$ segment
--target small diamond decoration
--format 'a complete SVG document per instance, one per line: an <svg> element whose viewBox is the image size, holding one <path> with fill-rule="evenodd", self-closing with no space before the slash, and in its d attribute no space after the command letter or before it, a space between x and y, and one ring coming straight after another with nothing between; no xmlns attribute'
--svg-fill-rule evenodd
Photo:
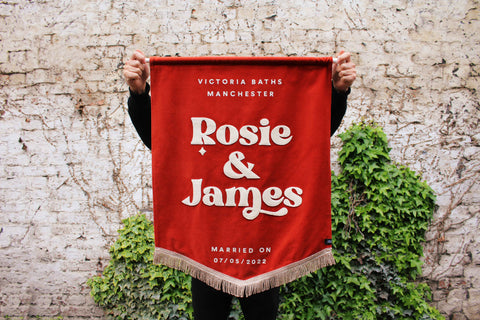
<svg viewBox="0 0 480 320"><path fill-rule="evenodd" d="M202 147L199 151L199 153L203 156L206 152L206 150Z"/></svg>

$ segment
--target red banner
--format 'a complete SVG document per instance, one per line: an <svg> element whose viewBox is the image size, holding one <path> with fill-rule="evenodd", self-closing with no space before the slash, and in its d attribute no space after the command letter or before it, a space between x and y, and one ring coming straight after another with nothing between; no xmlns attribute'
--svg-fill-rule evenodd
<svg viewBox="0 0 480 320"><path fill-rule="evenodd" d="M244 58L234 57L168 58L150 57L152 109L152 156L155 240L155 262L182 270L216 288L237 296L247 296L294 280L310 272L334 263L331 252L330 171L330 123L332 58L290 58L278 57Z"/></svg>

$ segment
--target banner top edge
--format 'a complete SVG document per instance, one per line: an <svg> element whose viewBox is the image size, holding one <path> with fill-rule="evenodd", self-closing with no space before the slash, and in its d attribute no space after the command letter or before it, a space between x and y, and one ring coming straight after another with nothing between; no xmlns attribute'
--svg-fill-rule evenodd
<svg viewBox="0 0 480 320"><path fill-rule="evenodd" d="M336 58L330 57L288 57L278 56L258 57L236 56L210 56L188 57L165 57L153 56L148 59L147 63L154 65L174 65L181 64L179 65L200 64L218 64L247 65L251 64L255 65L262 64L270 65L285 64L316 65L321 65L331 63L335 63Z"/></svg>

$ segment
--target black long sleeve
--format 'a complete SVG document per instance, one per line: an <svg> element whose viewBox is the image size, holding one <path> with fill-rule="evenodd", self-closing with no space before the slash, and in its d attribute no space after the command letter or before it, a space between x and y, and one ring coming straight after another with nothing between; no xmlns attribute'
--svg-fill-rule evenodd
<svg viewBox="0 0 480 320"><path fill-rule="evenodd" d="M347 98L350 93L351 89L350 88L345 92L339 92L332 86L331 109L331 131L330 129L331 136L334 134L340 125L343 118L346 112L347 106Z"/></svg>
<svg viewBox="0 0 480 320"><path fill-rule="evenodd" d="M150 90L148 82L145 93L139 95L132 92L130 92L130 96L128 100L128 111L132 122L141 139L148 148L151 149L151 99L149 94ZM347 106L347 97L350 92L350 88L346 93L337 92L332 85L331 108L331 126L330 131L332 136L338 128L345 114Z"/></svg>
<svg viewBox="0 0 480 320"><path fill-rule="evenodd" d="M147 83L145 92L142 94L136 94L130 91L130 96L128 100L128 112L132 122L135 128L141 139L148 148L151 149L151 98L149 94L150 90L149 84Z"/></svg>

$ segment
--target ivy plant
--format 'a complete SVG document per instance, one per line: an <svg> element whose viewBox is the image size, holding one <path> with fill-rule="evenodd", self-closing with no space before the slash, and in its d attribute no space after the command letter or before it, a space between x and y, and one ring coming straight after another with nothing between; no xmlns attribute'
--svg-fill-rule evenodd
<svg viewBox="0 0 480 320"><path fill-rule="evenodd" d="M344 145L338 157L341 170L339 174L332 173L332 224L333 252L337 263L282 287L279 319L285 320L302 319L308 320L315 319L444 319L437 310L429 305L430 289L426 284L418 282L417 278L421 273L424 236L433 215L435 200L434 192L421 178L408 168L392 163L387 139L381 128L373 124L359 123L340 135ZM93 277L88 281L94 301L104 307L109 315L116 319L192 319L192 313L189 276L169 268L153 264L153 225L142 214L123 220L125 227L119 230L119 238L110 249L111 259L102 276ZM243 319L236 299L229 319Z"/></svg>
<svg viewBox="0 0 480 320"><path fill-rule="evenodd" d="M119 230L119 236L115 243L110 247L111 260L104 270L102 276L94 276L86 282L91 288L91 293L95 302L104 308L109 316L117 320L124 319L191 319L193 310L191 305L190 284L190 277L181 272L164 266L153 264L154 242L153 224L143 215L137 215L123 220L124 227Z"/></svg>
<svg viewBox="0 0 480 320"><path fill-rule="evenodd" d="M375 124L357 123L340 135L343 145L338 158L341 169L339 174L332 173L332 223L333 251L337 263L283 287L282 319L444 319L439 312L428 304L430 297L430 289L426 284L417 282L417 278L421 273L424 237L435 208L435 197L432 189L417 175L406 167L392 163L387 138L381 128Z"/></svg>

